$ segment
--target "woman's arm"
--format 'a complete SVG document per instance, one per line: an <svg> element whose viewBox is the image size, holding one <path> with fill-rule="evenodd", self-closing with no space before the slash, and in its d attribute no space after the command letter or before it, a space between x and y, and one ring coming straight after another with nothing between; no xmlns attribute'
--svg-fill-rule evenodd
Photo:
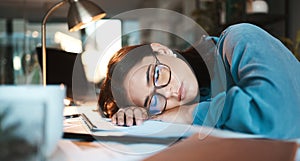
<svg viewBox="0 0 300 161"><path fill-rule="evenodd" d="M228 89L223 110L221 116L218 121L217 127L237 131L249 133L265 135L269 137L280 138L287 138L300 137L300 117L297 116L300 112L300 76L299 63L290 51L279 41L266 32L256 26L248 24L239 24L231 27L224 31L220 38L218 45L219 51L223 57L228 79Z"/></svg>

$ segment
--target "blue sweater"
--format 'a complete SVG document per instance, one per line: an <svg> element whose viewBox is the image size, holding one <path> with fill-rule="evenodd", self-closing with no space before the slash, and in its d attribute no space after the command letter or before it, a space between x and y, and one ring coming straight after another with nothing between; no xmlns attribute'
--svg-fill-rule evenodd
<svg viewBox="0 0 300 161"><path fill-rule="evenodd" d="M269 138L285 139L300 138L300 63L288 49L278 40L259 27L249 24L244 23L231 26L225 30L217 40L217 48L221 60L225 70L226 83L226 89L216 95L209 101L199 103L194 112L194 124L209 126L213 126L217 128L230 130L239 132L262 135ZM219 88L212 81L212 88Z"/></svg>

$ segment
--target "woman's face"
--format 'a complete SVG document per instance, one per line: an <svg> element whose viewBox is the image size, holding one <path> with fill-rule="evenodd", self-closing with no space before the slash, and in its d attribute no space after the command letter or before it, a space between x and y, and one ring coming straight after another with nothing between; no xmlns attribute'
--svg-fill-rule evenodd
<svg viewBox="0 0 300 161"><path fill-rule="evenodd" d="M149 102L149 98L153 93L154 91L165 97L167 102L166 109L168 109L182 105L190 102L194 100L198 94L198 85L197 80L193 72L187 63L180 59L171 55L155 53L159 62L166 65L170 68L171 72L170 79L169 83L165 86L161 88L155 88L153 81L153 73L155 73L151 71L156 62L155 56L147 56L134 66L128 73L124 81L125 89L131 102L138 106L143 107Z"/></svg>

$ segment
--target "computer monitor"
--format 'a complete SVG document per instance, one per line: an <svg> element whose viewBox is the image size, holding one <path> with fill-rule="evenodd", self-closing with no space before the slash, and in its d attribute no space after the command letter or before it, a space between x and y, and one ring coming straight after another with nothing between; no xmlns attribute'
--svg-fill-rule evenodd
<svg viewBox="0 0 300 161"><path fill-rule="evenodd" d="M63 84L65 85L67 89L67 93L66 93L68 98L73 99L73 72L76 72L77 78L76 76L76 81L80 81L82 85L87 84L85 85L89 84L89 83L86 78L85 72L83 66L81 62L81 56L79 53L75 53L64 51L60 49L51 48L47 48L46 51L46 66L47 64L46 73L46 83L49 84ZM43 69L42 62L42 48L37 46L37 50L38 60L42 70ZM80 90L84 93L86 93L84 91L88 89L86 88L88 87L82 86ZM76 70L74 70L74 66L76 63Z"/></svg>

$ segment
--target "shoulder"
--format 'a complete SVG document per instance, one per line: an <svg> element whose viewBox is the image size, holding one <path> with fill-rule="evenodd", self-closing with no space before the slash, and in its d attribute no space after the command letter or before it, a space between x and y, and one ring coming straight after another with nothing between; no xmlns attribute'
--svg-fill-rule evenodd
<svg viewBox="0 0 300 161"><path fill-rule="evenodd" d="M236 45L239 43L246 43L248 44L252 42L253 43L263 42L268 41L273 41L277 39L263 29L255 25L247 23L239 23L241 24L237 24L230 26L223 31L220 36L220 41L224 41L226 44L227 45L235 46Z"/></svg>
<svg viewBox="0 0 300 161"><path fill-rule="evenodd" d="M252 35L254 33L261 33L266 34L266 31L260 27L257 26L253 24L247 23L238 23L240 24L235 24L228 27L223 31L221 35L225 35L238 34L250 34Z"/></svg>

